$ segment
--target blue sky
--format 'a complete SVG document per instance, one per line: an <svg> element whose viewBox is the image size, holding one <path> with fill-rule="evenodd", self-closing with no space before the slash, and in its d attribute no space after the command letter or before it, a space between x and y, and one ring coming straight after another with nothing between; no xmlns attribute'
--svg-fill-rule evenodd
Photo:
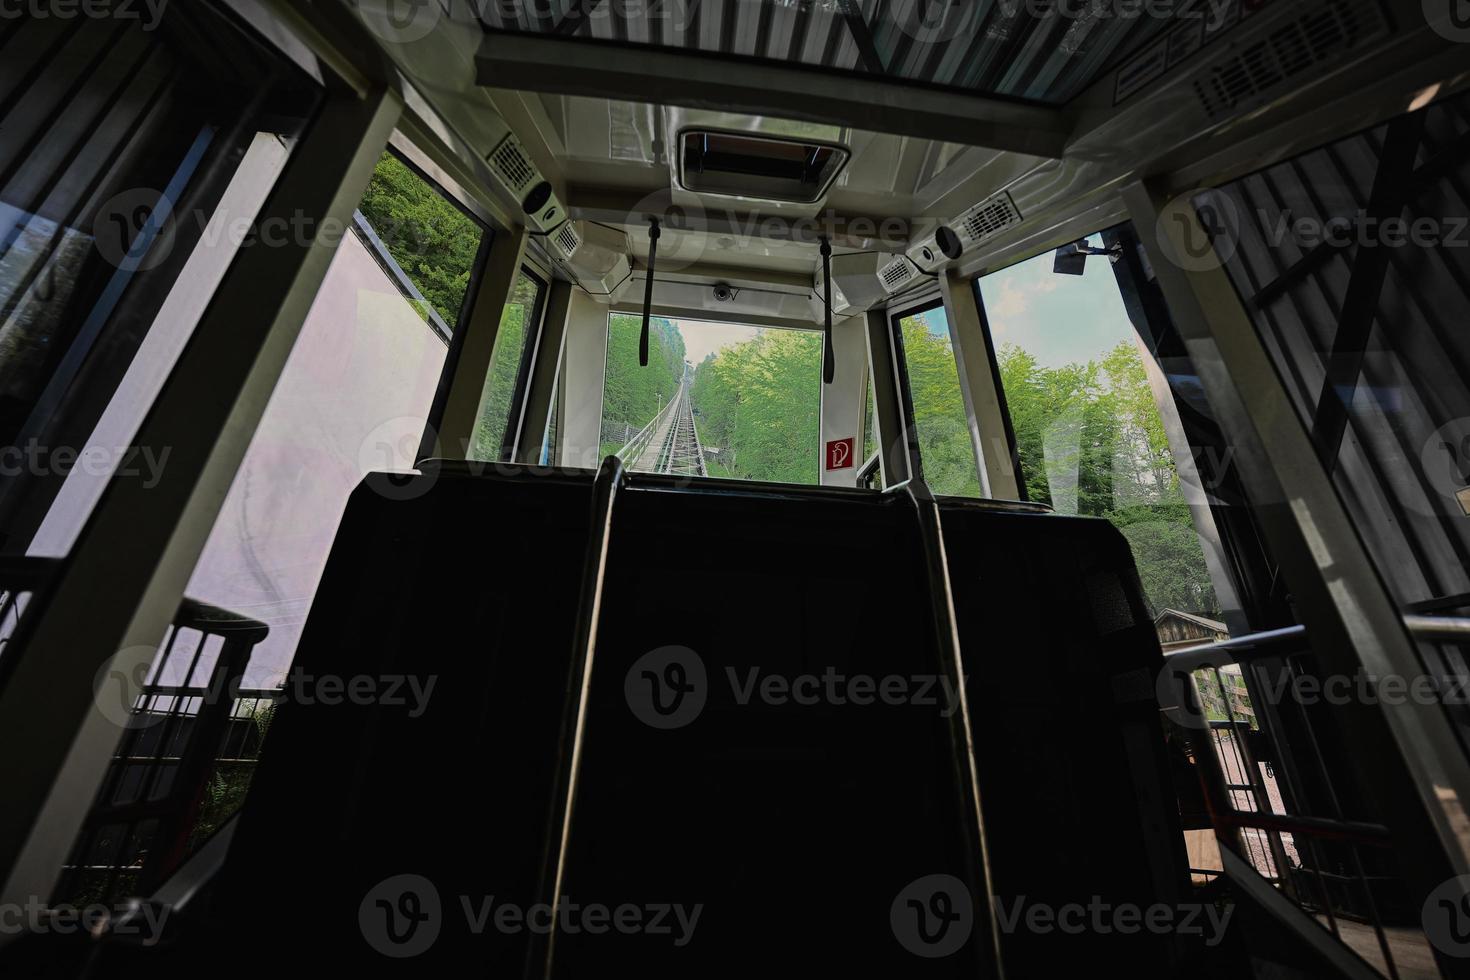
<svg viewBox="0 0 1470 980"><path fill-rule="evenodd" d="M1054 252L1049 251L1027 261L981 279L981 290L997 349L1007 343L1017 344L1049 368L1097 359L1120 342L1132 340L1133 334L1109 260L1103 256L1089 256L1083 277L1063 275L1052 272ZM1101 248L1101 237L1094 236L1088 243Z"/></svg>

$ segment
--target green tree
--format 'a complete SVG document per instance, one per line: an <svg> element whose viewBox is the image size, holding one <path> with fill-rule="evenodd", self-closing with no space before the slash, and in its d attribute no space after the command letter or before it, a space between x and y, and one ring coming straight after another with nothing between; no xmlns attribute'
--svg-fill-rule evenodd
<svg viewBox="0 0 1470 980"><path fill-rule="evenodd" d="M1179 485L1177 473L1141 355L1134 343L1125 340L1106 352L1100 361L1047 368L1021 346L1003 345L997 357L1028 496L1064 512L1109 519L1120 529L1132 547L1146 594L1155 611L1168 607L1206 615L1219 615L1219 608L1190 511Z"/></svg>
<svg viewBox="0 0 1470 980"><path fill-rule="evenodd" d="M481 227L391 153L385 153L379 160L359 208L394 259L451 330L457 323L483 233Z"/></svg>
<svg viewBox="0 0 1470 980"><path fill-rule="evenodd" d="M713 471L735 478L811 485L819 481L819 428L822 340L819 334L804 331L762 330L753 339L724 349L706 358L696 369L692 393L702 443L718 450Z"/></svg>
<svg viewBox="0 0 1470 980"><path fill-rule="evenodd" d="M917 434L925 479L933 492L947 495L977 497L981 495L978 471L965 408L959 386L958 370L948 335L932 333L920 317L907 317L900 322L913 411L913 421Z"/></svg>
<svg viewBox="0 0 1470 980"><path fill-rule="evenodd" d="M625 445L628 438L642 430L678 391L685 369L686 344L676 325L665 318L653 317L650 322L649 366L645 368L639 364L638 352L642 324L641 317L615 313L610 316L603 397L603 440L601 457L614 453Z"/></svg>

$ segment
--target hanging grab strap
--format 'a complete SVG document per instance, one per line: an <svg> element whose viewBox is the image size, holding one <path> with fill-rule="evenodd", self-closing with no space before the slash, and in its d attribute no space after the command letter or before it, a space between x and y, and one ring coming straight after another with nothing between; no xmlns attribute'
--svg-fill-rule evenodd
<svg viewBox="0 0 1470 980"><path fill-rule="evenodd" d="M830 241L825 235L820 238L823 269L824 297L824 342L823 373L824 383L829 385L833 383L835 376L835 359L832 343L831 276L830 263L832 252Z"/></svg>
<svg viewBox="0 0 1470 980"><path fill-rule="evenodd" d="M649 353L651 306L657 251L657 246L660 236L660 224L657 217L650 217L649 248L639 352L639 363L643 368L649 365Z"/></svg>

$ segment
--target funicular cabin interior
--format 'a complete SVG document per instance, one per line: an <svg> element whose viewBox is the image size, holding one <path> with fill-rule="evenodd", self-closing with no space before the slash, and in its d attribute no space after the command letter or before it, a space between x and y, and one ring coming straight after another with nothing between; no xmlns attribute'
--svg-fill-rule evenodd
<svg viewBox="0 0 1470 980"><path fill-rule="evenodd" d="M1178 0L1158 3L973 0L32 0L0 6L0 818L0 960L6 977L248 977L279 966L363 977L472 970L509 977L826 975L1051 978L1107 968L1142 977L1421 977L1470 975L1470 838L1465 641L1470 632L1470 232L1470 21L1458 0Z"/></svg>

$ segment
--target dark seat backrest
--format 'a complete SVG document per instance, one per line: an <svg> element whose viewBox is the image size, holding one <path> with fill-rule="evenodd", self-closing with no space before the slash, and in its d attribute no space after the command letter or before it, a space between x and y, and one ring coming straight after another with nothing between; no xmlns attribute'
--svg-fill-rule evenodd
<svg viewBox="0 0 1470 980"><path fill-rule="evenodd" d="M1015 512L947 501L941 510L966 669L983 809L991 848L992 879L1002 917L1022 916L1003 936L1007 974L1012 977L1052 977L1095 965L1100 959L1129 963L1138 976L1166 976L1172 952L1171 938L1144 930L1132 934L1091 928L1096 913L1109 923L1119 907L1163 904L1176 913L1188 874L1155 691L1163 660L1128 545L1113 525L1101 520ZM1033 905L1057 910L1079 904L1086 910L1087 932L1031 931L1023 919Z"/></svg>
<svg viewBox="0 0 1470 980"><path fill-rule="evenodd" d="M469 934L458 895L496 896L497 901L530 904L540 868L590 514L592 473L484 478L451 463L409 479L372 476L352 495L297 653L296 668L314 682L324 677L416 678L429 699L417 707L406 682L396 691L406 703L285 703L279 708L211 912L213 928L238 931L250 919L277 918L298 909L303 952L336 971L403 966L418 971L483 964L484 972L515 973L523 955L525 936ZM397 874L414 874L432 883L442 907L440 939L422 956L395 962L375 952L364 939L359 906L378 882ZM371 929L388 911L368 910Z"/></svg>

